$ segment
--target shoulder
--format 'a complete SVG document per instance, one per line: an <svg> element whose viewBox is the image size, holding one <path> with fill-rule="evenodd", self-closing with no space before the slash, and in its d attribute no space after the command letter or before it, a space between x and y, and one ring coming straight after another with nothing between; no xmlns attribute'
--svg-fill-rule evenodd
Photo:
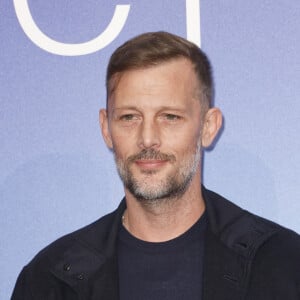
<svg viewBox="0 0 300 300"><path fill-rule="evenodd" d="M260 242L262 246L266 241L287 240L288 244L292 244L298 247L300 242L300 237L297 233L278 224L245 210L223 197L211 191L204 189L204 195L211 229L216 235L220 236L224 239L229 236L231 240L234 239L238 239L246 235L251 243Z"/></svg>
<svg viewBox="0 0 300 300"><path fill-rule="evenodd" d="M275 229L275 233L260 246L253 259L249 281L249 299L259 299L262 294L264 299L299 299L300 295L300 236L296 233L277 224L272 223ZM259 222L269 222L269 221L259 218L258 217Z"/></svg>
<svg viewBox="0 0 300 300"><path fill-rule="evenodd" d="M105 247L111 236L114 230L117 231L118 224L120 220L119 215L121 215L124 209L124 204L125 203L121 202L120 206L113 212L106 215L100 218L94 222L75 231L59 238L40 251L33 259L29 264L30 265L37 263L41 261L54 261L58 259L61 255L63 253L75 245L80 244L97 252L101 253Z"/></svg>
<svg viewBox="0 0 300 300"><path fill-rule="evenodd" d="M229 257L236 257L239 265L243 264L245 273L244 281L249 283L248 296L252 299L299 299L300 291L300 236L295 232L280 225L251 213L241 208L219 195L213 192L204 189L204 193L209 221L210 236L212 239L214 252L221 256L225 250ZM229 263L233 264L232 258ZM228 264L225 268L230 268ZM220 265L225 262L219 262Z"/></svg>
<svg viewBox="0 0 300 300"><path fill-rule="evenodd" d="M278 224L249 212L239 207L233 203L219 195L211 191L205 190L206 204L210 229L213 233L219 239L228 247L239 254L249 258L250 255L263 256L268 253L267 260L271 260L274 255L281 262L298 258L297 264L300 263L300 237L297 233Z"/></svg>
<svg viewBox="0 0 300 300"><path fill-rule="evenodd" d="M109 251L116 238L119 224L124 208L124 202L123 200L117 210L100 218L99 220L76 231L66 235L58 239L40 251L22 271L19 276L14 291L14 297L11 299L19 299L16 295L30 295L31 292L36 295L42 292L47 295L46 290L57 285L57 279L60 278L67 281L65 272L69 273L69 285L72 284L72 280L77 280L77 276L82 273L82 269L86 271L87 276L91 275L100 266L105 262L107 257L110 255ZM68 271L68 266L72 266L72 270ZM28 300L34 297L28 296Z"/></svg>
<svg viewBox="0 0 300 300"><path fill-rule="evenodd" d="M274 234L261 245L259 250L256 256L256 260L259 266L268 265L272 268L276 269L276 266L280 267L281 270L285 269L288 273L292 273L293 270L297 271L300 280L300 236L295 232L270 221L261 218L256 216L253 216L257 222L263 223L267 223L271 224L274 229Z"/></svg>

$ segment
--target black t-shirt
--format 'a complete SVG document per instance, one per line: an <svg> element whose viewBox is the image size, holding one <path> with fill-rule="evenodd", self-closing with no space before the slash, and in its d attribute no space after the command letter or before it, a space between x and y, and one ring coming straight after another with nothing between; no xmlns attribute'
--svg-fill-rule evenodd
<svg viewBox="0 0 300 300"><path fill-rule="evenodd" d="M119 276L120 300L184 300L202 300L202 277L203 267L204 239L206 223L206 214L203 214L201 218L186 232L180 236L169 241L155 243L142 241L133 236L121 225L119 230L118 251Z"/></svg>

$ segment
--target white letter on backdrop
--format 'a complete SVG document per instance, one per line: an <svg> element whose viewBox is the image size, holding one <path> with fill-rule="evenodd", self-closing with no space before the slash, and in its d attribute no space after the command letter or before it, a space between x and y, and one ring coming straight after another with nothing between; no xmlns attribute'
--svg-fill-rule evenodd
<svg viewBox="0 0 300 300"><path fill-rule="evenodd" d="M201 45L201 41L200 20L200 0L186 0L186 19L187 35L187 39L194 43L200 47Z"/></svg>
<svg viewBox="0 0 300 300"><path fill-rule="evenodd" d="M97 37L87 42L74 44L58 42L50 38L41 31L33 20L28 4L27 0L14 0L15 11L20 24L25 33L34 44L46 51L54 54L68 56L76 56L89 54L97 51L105 47L113 41L118 35L124 26L127 19L130 8L130 5L116 5L114 14L107 28Z"/></svg>

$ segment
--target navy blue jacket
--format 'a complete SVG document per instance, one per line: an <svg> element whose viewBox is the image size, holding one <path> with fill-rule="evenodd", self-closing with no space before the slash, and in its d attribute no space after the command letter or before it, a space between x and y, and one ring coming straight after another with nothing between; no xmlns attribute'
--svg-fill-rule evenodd
<svg viewBox="0 0 300 300"><path fill-rule="evenodd" d="M300 300L300 237L295 233L278 225L249 213L218 195L203 188L203 196L205 200L208 219L205 247L203 292L203 300ZM118 268L116 248L118 229L120 225L122 215L126 207L124 199L116 211L103 217L94 223L77 231L59 239L40 252L22 271L18 278L11 300L81 300L85 299L96 300L118 300Z"/></svg>

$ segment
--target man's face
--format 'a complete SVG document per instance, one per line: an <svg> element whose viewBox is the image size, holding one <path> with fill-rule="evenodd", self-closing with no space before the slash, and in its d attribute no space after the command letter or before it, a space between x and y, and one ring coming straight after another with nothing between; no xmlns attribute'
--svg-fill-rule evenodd
<svg viewBox="0 0 300 300"><path fill-rule="evenodd" d="M191 63L185 59L177 59L153 67L137 70L126 71L118 79L117 85L109 100L108 114L106 119L108 136L106 140L109 146L113 148L118 171L126 189L139 200L153 200L178 197L184 193L192 181L200 178L200 170L202 113L200 101L196 98L198 82ZM195 176L196 172L199 176Z"/></svg>

